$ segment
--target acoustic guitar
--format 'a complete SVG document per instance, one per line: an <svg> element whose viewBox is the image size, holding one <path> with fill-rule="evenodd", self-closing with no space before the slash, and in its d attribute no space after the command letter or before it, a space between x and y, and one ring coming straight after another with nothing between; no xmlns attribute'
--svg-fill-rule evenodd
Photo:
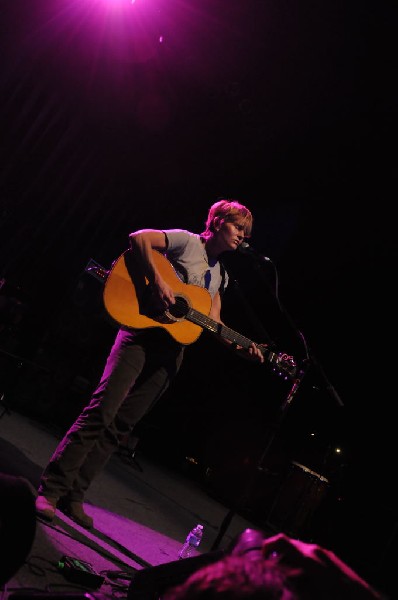
<svg viewBox="0 0 398 600"><path fill-rule="evenodd" d="M131 250L126 250L113 264L106 277L103 295L105 309L111 318L120 325L136 329L155 328L163 328L179 343L187 345L196 341L204 329L247 349L253 342L248 338L209 317L212 302L210 294L206 289L199 286L182 282L172 265L164 255L157 251L153 251L155 264L164 279L173 290L176 302L166 310L156 307L150 284L135 260ZM283 374L288 378L294 378L297 372L297 366L294 358L284 353L277 353L262 345L256 344L266 359L279 374Z"/></svg>

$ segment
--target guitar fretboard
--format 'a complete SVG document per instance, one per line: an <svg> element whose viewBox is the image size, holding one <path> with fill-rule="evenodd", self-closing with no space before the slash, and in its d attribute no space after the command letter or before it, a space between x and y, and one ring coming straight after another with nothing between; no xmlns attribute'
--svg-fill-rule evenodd
<svg viewBox="0 0 398 600"><path fill-rule="evenodd" d="M244 336L224 325L199 312L192 308L189 308L186 318L190 321L206 329L211 332L222 336L222 337L247 349L253 342L248 338Z"/></svg>
<svg viewBox="0 0 398 600"><path fill-rule="evenodd" d="M265 348L230 328L222 324L217 322L206 315L191 307L187 311L185 318L197 325L232 342L237 344L245 349L249 348L252 343L255 343L269 363L273 365L280 371L292 378L296 375L297 368L295 362L289 357L285 355L281 355Z"/></svg>

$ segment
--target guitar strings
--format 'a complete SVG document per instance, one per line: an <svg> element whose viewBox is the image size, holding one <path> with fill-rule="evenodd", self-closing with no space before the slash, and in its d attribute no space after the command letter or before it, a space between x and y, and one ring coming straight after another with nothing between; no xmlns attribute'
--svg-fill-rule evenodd
<svg viewBox="0 0 398 600"><path fill-rule="evenodd" d="M194 323L200 326L205 327L214 333L222 333L223 337L234 343L247 348L252 342L250 339L227 327L215 321L203 313L198 311L189 305L185 298L177 296L175 304L179 307L186 309L183 316ZM268 350L268 361L292 376L296 373L296 364L292 357L281 354L277 354ZM261 351L265 354L266 350L259 345Z"/></svg>

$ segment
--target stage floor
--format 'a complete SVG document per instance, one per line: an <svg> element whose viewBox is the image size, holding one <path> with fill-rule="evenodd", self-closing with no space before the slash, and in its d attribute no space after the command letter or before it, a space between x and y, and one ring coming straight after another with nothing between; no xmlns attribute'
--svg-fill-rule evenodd
<svg viewBox="0 0 398 600"><path fill-rule="evenodd" d="M64 600L94 597L99 600L114 598L133 600L159 600L158 592L185 579L188 574L228 550L231 542L247 528L261 529L267 536L279 531L304 539L299 526L311 510L314 495L306 493L304 503L298 494L306 491L309 479L302 479L302 469L296 468L283 486L284 496L279 496L276 514L280 520L258 518L259 512L239 509L220 495L221 485L216 493L190 472L168 466L141 452L131 455L124 451L113 456L105 469L88 490L85 509L94 519L94 528L88 532L59 511L51 525L32 517L35 533L30 551L0 591L0 600L15 600L57 598ZM335 545L316 536L312 540L333 549L366 579L387 593L391 599L397 597L393 565L396 530L382 514L367 514L358 530L347 520L338 526L329 512L320 510L317 515L323 525L336 525ZM41 473L64 432L16 411L1 409L0 414L0 485L9 477L17 482L21 477L35 496ZM103 578L98 585L71 582L57 565L65 556L89 563L96 574ZM178 561L178 553L190 529L198 523L205 525L203 540L194 558ZM15 521L15 537L23 543L24 532L17 511L11 511L10 519ZM261 493L251 499L250 506L261 504L266 496L267 480L261 480L258 489ZM6 556L8 536L0 538L2 555ZM8 514L0 514L3 521L8 518ZM14 523L7 521L8 532ZM355 547L349 537L356 541Z"/></svg>
<svg viewBox="0 0 398 600"><path fill-rule="evenodd" d="M140 455L134 461L115 453L104 472L93 483L88 493L86 510L94 519L94 529L87 531L58 511L52 525L37 520L34 542L25 562L7 583L1 600L11 599L18 592L28 594L39 593L76 594L93 588L70 583L56 565L63 556L73 557L90 563L96 573L104 576L104 582L94 593L111 597L132 598L135 572L178 560L178 552L189 530L197 523L204 524L204 536L197 558L225 550L233 539L248 527L257 527L253 523L235 512L220 540L220 529L230 512L228 507L212 497L196 481ZM0 474L26 478L35 494L41 472L57 444L60 437L46 425L13 411L4 413L0 419ZM15 536L23 535L15 517Z"/></svg>

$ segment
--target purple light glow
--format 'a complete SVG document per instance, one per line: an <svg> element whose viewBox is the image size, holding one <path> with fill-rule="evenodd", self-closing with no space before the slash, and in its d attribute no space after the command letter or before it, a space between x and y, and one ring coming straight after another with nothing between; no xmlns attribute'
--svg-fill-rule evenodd
<svg viewBox="0 0 398 600"><path fill-rule="evenodd" d="M116 126L124 129L127 118L140 128L158 131L167 128L176 118L176 90L187 96L203 86L207 89L214 84L218 86L220 68L224 77L232 66L235 72L237 61L230 43L226 53L221 37L227 26L204 5L188 0L136 0L133 9L131 0L59 0L56 4L51 0L42 0L37 6L24 13L27 34L23 42L25 54L33 57L40 71L40 81L63 97L66 92L73 95L75 105L85 111L84 118L94 122L97 116L110 127L116 122Z"/></svg>

